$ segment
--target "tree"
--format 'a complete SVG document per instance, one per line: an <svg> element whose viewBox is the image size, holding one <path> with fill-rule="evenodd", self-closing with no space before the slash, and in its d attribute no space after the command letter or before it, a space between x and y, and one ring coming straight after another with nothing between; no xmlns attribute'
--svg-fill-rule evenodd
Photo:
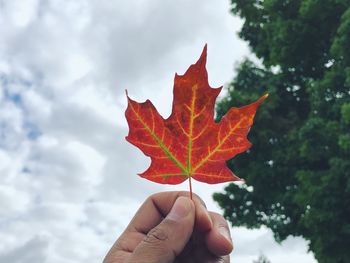
<svg viewBox="0 0 350 263"><path fill-rule="evenodd" d="M237 70L237 75L230 85L228 95L216 105L218 120L232 106L243 105L252 101L268 91L270 96L259 109L249 137L254 146L245 153L228 162L234 172L246 180L246 185L242 186L231 184L225 188L224 193L215 193L214 198L224 210L224 215L235 226L244 226L250 228L257 228L264 225L272 230L277 241L281 241L290 235L303 237L309 241L309 246L319 263L350 263L350 173L350 0L232 0L232 12L244 18L244 24L239 34L241 38L247 41L252 51L263 62L261 67L248 60L243 61Z"/></svg>
<svg viewBox="0 0 350 263"><path fill-rule="evenodd" d="M253 263L271 263L267 258L267 257L262 254L261 254L258 259L259 260L254 260Z"/></svg>

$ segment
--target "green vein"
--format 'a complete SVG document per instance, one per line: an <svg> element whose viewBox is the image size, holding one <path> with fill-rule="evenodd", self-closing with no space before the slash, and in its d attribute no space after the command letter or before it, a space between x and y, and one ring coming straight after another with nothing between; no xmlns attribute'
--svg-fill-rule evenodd
<svg viewBox="0 0 350 263"><path fill-rule="evenodd" d="M135 114L137 118L142 124L145 128L151 135L155 140L158 144L161 149L162 149L169 159L175 163L185 174L188 174L188 172L182 163L177 160L177 159L171 152L168 148L162 141L152 130L133 107L131 103L130 105L132 110Z"/></svg>

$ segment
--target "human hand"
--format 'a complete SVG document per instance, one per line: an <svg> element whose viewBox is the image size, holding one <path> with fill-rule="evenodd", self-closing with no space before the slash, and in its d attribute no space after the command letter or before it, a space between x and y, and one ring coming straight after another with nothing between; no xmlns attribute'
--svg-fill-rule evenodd
<svg viewBox="0 0 350 263"><path fill-rule="evenodd" d="M139 209L126 229L112 247L104 260L104 263L197 263L229 263L229 254L233 248L229 230L226 220L219 214L207 211L203 201L197 196L193 194L193 201L189 199L189 192L162 192L150 196Z"/></svg>

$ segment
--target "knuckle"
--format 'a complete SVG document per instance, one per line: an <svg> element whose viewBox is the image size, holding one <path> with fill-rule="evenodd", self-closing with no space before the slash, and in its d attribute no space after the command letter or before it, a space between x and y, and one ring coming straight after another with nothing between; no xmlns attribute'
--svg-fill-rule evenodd
<svg viewBox="0 0 350 263"><path fill-rule="evenodd" d="M146 243L153 244L157 244L161 243L165 241L170 238L169 237L167 231L161 227L156 227L152 229L151 229L145 237L143 241Z"/></svg>
<svg viewBox="0 0 350 263"><path fill-rule="evenodd" d="M146 200L144 201L145 205L147 203L153 202L153 200L156 196L156 194L151 194L153 195L148 196Z"/></svg>
<svg viewBox="0 0 350 263"><path fill-rule="evenodd" d="M210 213L213 217L220 218L222 217L221 214L220 214L216 212L211 211Z"/></svg>
<svg viewBox="0 0 350 263"><path fill-rule="evenodd" d="M220 214L215 212L209 212L211 216L214 220L216 226L223 227L229 228L228 224L227 220Z"/></svg>
<svg viewBox="0 0 350 263"><path fill-rule="evenodd" d="M229 229L228 223L227 222L223 220L223 221L218 222L217 226L220 228L224 228Z"/></svg>

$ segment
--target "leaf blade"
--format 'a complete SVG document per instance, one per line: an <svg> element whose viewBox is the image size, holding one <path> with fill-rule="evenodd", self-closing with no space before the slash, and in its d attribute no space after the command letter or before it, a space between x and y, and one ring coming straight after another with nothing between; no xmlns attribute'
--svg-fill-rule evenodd
<svg viewBox="0 0 350 263"><path fill-rule="evenodd" d="M156 158L167 158L173 161L182 171L187 172L183 165L173 153L171 149L174 143L174 138L164 124L164 120L149 100L143 103L137 103L128 97L128 107L125 114L128 121L129 127L134 127L130 130L126 140L141 149L145 155Z"/></svg>
<svg viewBox="0 0 350 263"><path fill-rule="evenodd" d="M145 155L151 157L151 166L139 176L158 183L169 184L178 184L191 177L199 181L210 183L216 183L240 180L226 165L225 161L248 149L251 145L246 136L251 128L258 105L268 96L263 96L255 102L240 108L231 108L218 124L214 122L214 111L215 101L222 88L211 88L208 82L208 77L206 69L206 57L207 47L205 46L201 55L197 62L191 66L183 75L175 75L173 92L174 96L171 115L165 120L149 100L142 103L135 102L128 97L128 107L125 114L129 125L129 133L126 139L143 151Z"/></svg>

